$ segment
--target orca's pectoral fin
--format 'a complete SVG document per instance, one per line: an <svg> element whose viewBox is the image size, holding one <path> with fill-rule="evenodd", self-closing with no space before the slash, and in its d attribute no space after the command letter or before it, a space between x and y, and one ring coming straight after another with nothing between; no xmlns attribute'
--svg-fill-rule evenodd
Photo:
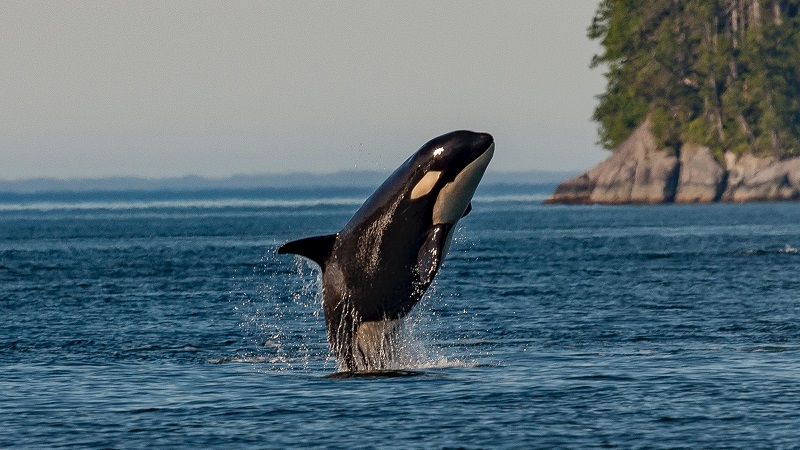
<svg viewBox="0 0 800 450"><path fill-rule="evenodd" d="M452 227L450 224L440 224L432 227L418 254L417 267L417 281L418 287L424 290L428 288L432 282L441 265L449 238L449 232Z"/></svg>
<svg viewBox="0 0 800 450"><path fill-rule="evenodd" d="M472 210L472 206L471 201L467 206L467 207L461 218L466 217Z"/></svg>
<svg viewBox="0 0 800 450"><path fill-rule="evenodd" d="M323 268L331 253L338 234L333 234L329 235L311 237L293 241L283 244L278 250L278 254L297 254L313 260Z"/></svg>

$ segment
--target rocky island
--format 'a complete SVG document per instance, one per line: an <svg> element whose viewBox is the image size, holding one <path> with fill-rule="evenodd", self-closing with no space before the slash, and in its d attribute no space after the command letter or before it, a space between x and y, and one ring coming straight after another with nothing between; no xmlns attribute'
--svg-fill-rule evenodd
<svg viewBox="0 0 800 450"><path fill-rule="evenodd" d="M716 160L710 147L689 143L683 144L678 151L658 147L656 138L651 131L651 120L646 120L628 138L615 148L609 158L585 173L560 184L547 202L553 204L633 204L734 202L793 200L800 199L800 157L779 159L772 156L760 157L747 153L742 155L726 152L722 163Z"/></svg>
<svg viewBox="0 0 800 450"><path fill-rule="evenodd" d="M653 0L646 2L602 0L587 34L601 43L602 52L593 58L592 67L606 67L607 86L592 117L599 123L600 143L612 151L610 157L585 173L561 183L546 203L581 204L632 204L772 201L800 199L800 4L795 0Z"/></svg>

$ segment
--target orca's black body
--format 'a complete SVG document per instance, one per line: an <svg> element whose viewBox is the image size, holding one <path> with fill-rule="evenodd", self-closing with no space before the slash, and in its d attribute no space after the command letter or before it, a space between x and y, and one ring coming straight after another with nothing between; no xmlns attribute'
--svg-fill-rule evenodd
<svg viewBox="0 0 800 450"><path fill-rule="evenodd" d="M470 212L471 198L494 152L494 143L491 135L466 131L456 131L435 138L423 146L399 167L367 200L340 232L325 236L313 237L285 243L277 252L299 254L317 262L322 269L323 301L328 340L336 356L340 371L382 370L388 340L392 339L397 320L405 316L421 298L433 280L447 251L457 221Z"/></svg>

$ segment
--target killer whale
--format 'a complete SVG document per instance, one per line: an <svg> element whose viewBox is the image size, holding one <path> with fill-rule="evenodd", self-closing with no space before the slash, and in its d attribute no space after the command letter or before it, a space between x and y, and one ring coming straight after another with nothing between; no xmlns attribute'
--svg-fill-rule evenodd
<svg viewBox="0 0 800 450"><path fill-rule="evenodd" d="M424 294L436 275L448 250L456 223L471 211L471 199L494 153L494 140L490 134L461 130L451 132L430 140L400 165L364 203L347 224L337 233L291 241L279 247L278 254L297 254L315 261L322 269L322 290L327 339L336 358L339 371L382 371L394 348L399 319L407 315Z"/></svg>

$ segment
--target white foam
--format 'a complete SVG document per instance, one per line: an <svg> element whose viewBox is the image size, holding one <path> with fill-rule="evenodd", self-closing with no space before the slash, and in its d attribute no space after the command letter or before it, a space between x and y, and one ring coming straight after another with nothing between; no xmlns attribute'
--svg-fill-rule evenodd
<svg viewBox="0 0 800 450"><path fill-rule="evenodd" d="M333 197L331 198L301 199L235 199L199 200L105 201L59 202L55 201L46 202L0 203L0 211L41 211L126 210L159 209L202 209L225 208L261 208L278 207L287 208L325 206L357 206L363 203L364 199L359 197Z"/></svg>
<svg viewBox="0 0 800 450"><path fill-rule="evenodd" d="M477 195L472 199L476 203L541 203L549 198L549 194L517 194L515 195Z"/></svg>

